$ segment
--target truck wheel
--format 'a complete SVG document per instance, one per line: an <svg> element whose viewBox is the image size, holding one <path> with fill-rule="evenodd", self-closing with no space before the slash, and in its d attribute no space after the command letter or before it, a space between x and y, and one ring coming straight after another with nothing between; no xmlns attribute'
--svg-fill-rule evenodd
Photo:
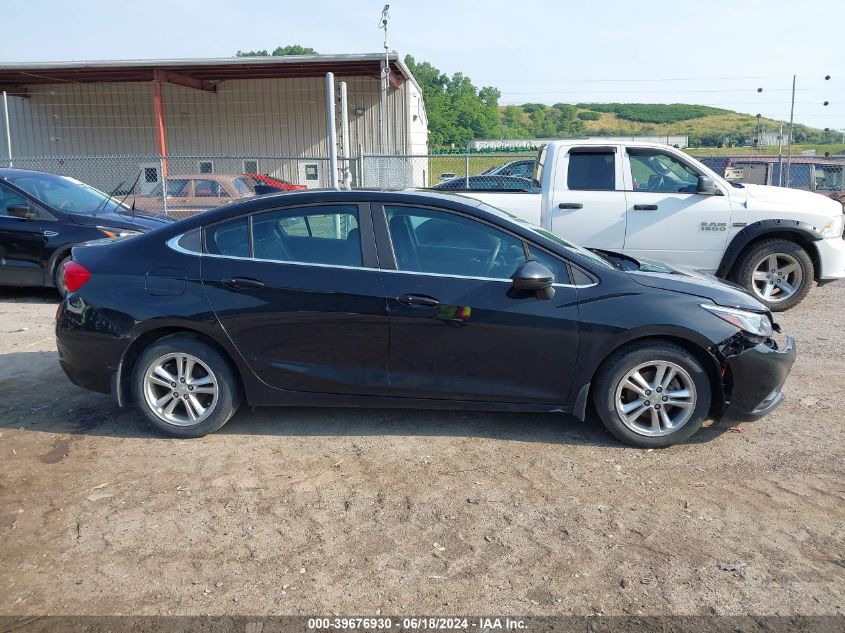
<svg viewBox="0 0 845 633"><path fill-rule="evenodd" d="M593 398L598 414L609 431L618 439L633 446L645 448L659 448L686 441L698 431L710 409L711 389L709 378L698 360L690 352L672 343L661 341L646 341L619 349L603 365L595 383Z"/></svg>
<svg viewBox="0 0 845 633"><path fill-rule="evenodd" d="M798 243L784 239L774 238L761 241L743 254L737 264L735 276L737 283L746 289L771 310L776 312L788 310L802 301L809 291L814 278L814 265L809 255Z"/></svg>
<svg viewBox="0 0 845 633"><path fill-rule="evenodd" d="M238 409L240 397L238 380L229 362L213 347L191 336L185 335L171 335L158 340L141 354L134 366L131 384L134 400L141 412L154 427L172 436L186 438L200 437L220 429Z"/></svg>

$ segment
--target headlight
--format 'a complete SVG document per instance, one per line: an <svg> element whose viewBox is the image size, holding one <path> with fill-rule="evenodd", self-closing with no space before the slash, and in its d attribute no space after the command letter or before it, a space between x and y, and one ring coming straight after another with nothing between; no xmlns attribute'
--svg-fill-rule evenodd
<svg viewBox="0 0 845 633"><path fill-rule="evenodd" d="M140 231L121 229L113 228L101 226L97 226L98 231L99 230L107 236L111 238L122 237L120 238L136 236L140 234Z"/></svg>
<svg viewBox="0 0 845 633"><path fill-rule="evenodd" d="M772 336L773 332L772 324L769 315L711 304L700 304L702 308L707 310L716 316L730 323L739 329L757 336L768 338Z"/></svg>
<svg viewBox="0 0 845 633"><path fill-rule="evenodd" d="M845 223L845 215L840 214L830 219L820 230L820 232L824 238L837 237L842 237L843 233L843 223Z"/></svg>

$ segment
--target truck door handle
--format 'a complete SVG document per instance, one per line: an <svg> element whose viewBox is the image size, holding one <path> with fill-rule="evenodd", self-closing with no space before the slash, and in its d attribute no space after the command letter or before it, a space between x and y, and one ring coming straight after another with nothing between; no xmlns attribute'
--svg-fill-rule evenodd
<svg viewBox="0 0 845 633"><path fill-rule="evenodd" d="M263 288L265 284L262 282L256 279L240 277L228 278L222 280L222 283L233 288L241 289L242 288Z"/></svg>
<svg viewBox="0 0 845 633"><path fill-rule="evenodd" d="M658 210L658 205L654 204L635 204L633 208L639 211L654 211Z"/></svg>
<svg viewBox="0 0 845 633"><path fill-rule="evenodd" d="M439 306L439 301L431 297L423 295L403 294L398 297L398 302L411 306L434 307Z"/></svg>
<svg viewBox="0 0 845 633"><path fill-rule="evenodd" d="M568 209L566 210L583 209L583 204L581 203L561 203L558 205L559 209Z"/></svg>

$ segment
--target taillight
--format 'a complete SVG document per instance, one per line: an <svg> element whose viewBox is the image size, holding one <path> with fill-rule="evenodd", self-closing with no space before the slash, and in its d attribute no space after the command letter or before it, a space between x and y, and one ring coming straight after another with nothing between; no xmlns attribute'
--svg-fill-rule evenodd
<svg viewBox="0 0 845 633"><path fill-rule="evenodd" d="M75 292L80 288L90 279L91 275L90 271L76 261L69 261L64 264L63 273L63 280L65 287L68 292Z"/></svg>

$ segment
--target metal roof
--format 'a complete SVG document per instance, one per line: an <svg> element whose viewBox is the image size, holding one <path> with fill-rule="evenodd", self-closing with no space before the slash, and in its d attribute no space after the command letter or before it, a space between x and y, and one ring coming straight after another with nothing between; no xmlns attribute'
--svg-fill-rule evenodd
<svg viewBox="0 0 845 633"><path fill-rule="evenodd" d="M156 71L181 75L200 81L215 82L236 79L257 79L311 77L324 76L327 71L339 76L379 76L384 53L355 54L214 58L81 61L0 63L0 89L12 86L59 83L138 82L151 81ZM397 52L392 50L388 55L392 74L397 75L419 87Z"/></svg>

